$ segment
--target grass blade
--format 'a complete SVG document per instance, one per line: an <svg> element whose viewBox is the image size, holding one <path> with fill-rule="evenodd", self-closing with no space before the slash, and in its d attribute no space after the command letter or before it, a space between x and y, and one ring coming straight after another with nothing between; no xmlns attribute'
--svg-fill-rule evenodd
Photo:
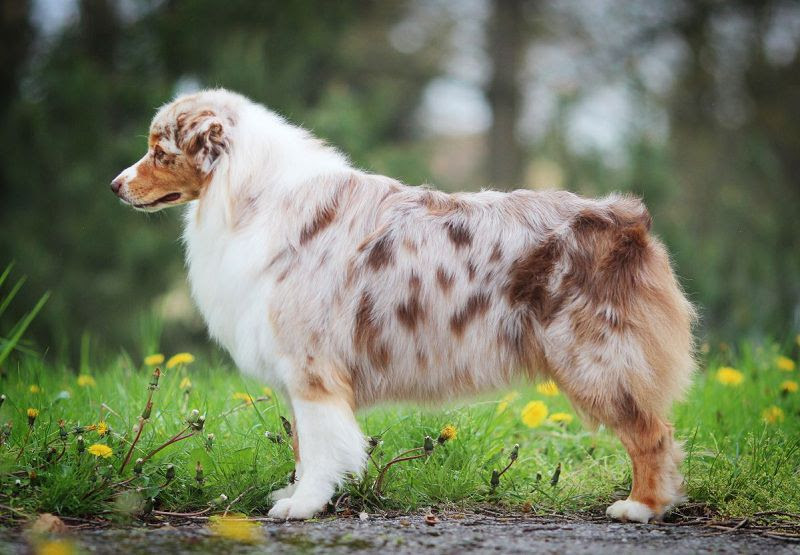
<svg viewBox="0 0 800 555"><path fill-rule="evenodd" d="M2 364L19 341L27 328L47 301L51 293L47 292L40 299L31 311L26 315L18 326L14 334L8 339L6 344L0 354L0 366Z"/></svg>

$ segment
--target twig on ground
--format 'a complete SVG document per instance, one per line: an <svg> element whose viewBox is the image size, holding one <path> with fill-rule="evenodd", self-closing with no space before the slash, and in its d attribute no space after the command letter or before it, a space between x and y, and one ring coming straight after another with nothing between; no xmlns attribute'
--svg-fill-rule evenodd
<svg viewBox="0 0 800 555"><path fill-rule="evenodd" d="M226 517L231 507L240 500L249 492L255 488L255 486L251 486L238 495L235 499L230 502L225 509L222 516Z"/></svg>

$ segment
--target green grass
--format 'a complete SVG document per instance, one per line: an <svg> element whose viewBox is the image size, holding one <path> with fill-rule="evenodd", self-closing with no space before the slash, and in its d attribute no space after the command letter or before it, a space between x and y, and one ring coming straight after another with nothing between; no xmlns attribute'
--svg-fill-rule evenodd
<svg viewBox="0 0 800 555"><path fill-rule="evenodd" d="M97 515L122 521L149 511L149 498L159 511L188 512L205 510L221 494L228 496L219 511L235 500L231 510L252 514L268 511L268 492L284 485L294 466L290 440L286 437L279 416L290 416L285 401L274 397L248 405L233 397L238 392L264 398L263 385L243 377L225 366L202 361L165 371L153 393L153 409L131 458L143 457L185 428L187 416L193 408L207 416L202 430L159 451L143 465L141 476L133 474L133 460L122 474L118 472L147 399L152 368L124 356L100 368L83 361L83 371L93 376L96 385L79 387L76 373L63 366L48 366L32 356L23 355L7 365L0 379L0 392L7 396L0 410L4 440L0 450L0 513L8 517L47 511L65 515ZM597 511L628 492L631 478L628 458L618 441L608 432L584 430L577 418L569 424L547 422L530 429L520 419L521 408L532 399L546 402L550 412L572 412L563 395L545 396L531 387L518 389L519 396L502 412L497 411L501 393L435 410L396 406L369 410L358 416L366 434L383 439L372 455L380 467L400 452L422 445L426 434L436 439L442 427L451 423L457 430L457 438L436 446L431 456L391 466L380 497L373 488L378 472L372 462L365 477L347 484L340 508L408 511L432 505L468 506L488 503L547 512ZM688 457L684 464L689 499L725 516L740 516L768 510L800 512L800 393L780 394L780 384L798 374L777 369L778 347L756 348L744 344L735 356L728 349L704 362L687 401L675 408L677 434L685 440ZM745 376L741 386L724 386L714 378L722 363L737 367ZM98 442L112 447L113 455L106 459L78 452L77 436L81 434L87 447ZM507 465L510 449L519 443L520 457L492 489L491 474ZM770 424L762 419L763 410L773 405L782 409L785 420ZM103 419L111 428L111 433L102 437L88 427ZM27 408L40 411L32 427L28 425ZM198 461L204 470L202 485L195 480ZM193 384L188 395L180 384L187 376ZM557 465L562 467L557 485L550 484ZM171 463L176 477L167 484L166 473ZM264 436L267 430L284 441L277 443ZM63 419L66 436L61 436L59 422ZM215 435L209 449L208 434Z"/></svg>

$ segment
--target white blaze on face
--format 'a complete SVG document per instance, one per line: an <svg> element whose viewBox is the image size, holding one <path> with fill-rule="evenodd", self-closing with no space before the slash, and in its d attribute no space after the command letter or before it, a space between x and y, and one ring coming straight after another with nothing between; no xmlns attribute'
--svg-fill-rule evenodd
<svg viewBox="0 0 800 555"><path fill-rule="evenodd" d="M129 186L130 182L136 178L139 164L144 163L149 155L147 152L141 159L131 166L122 171L113 181L121 183L120 189L117 194L126 203L131 204Z"/></svg>

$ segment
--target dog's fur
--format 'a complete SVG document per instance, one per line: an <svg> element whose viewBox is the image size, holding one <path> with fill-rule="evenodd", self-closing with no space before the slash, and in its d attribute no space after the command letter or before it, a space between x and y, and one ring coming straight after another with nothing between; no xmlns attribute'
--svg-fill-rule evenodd
<svg viewBox="0 0 800 555"><path fill-rule="evenodd" d="M178 98L159 110L152 123L147 154L115 180L118 196L142 211L188 202L184 235L192 292L213 337L229 350L240 369L280 386L291 400L299 442L296 483L277 493L271 516L306 519L322 509L346 474L363 470L366 445L353 411L384 400L434 401L501 387L516 379L553 378L587 421L614 428L634 462L631 496L608 507L611 518L644 522L659 517L682 497L681 449L666 418L671 405L687 389L693 369L691 325L694 313L676 281L663 245L649 233L651 217L639 199L614 195L596 201L565 192L496 191L452 195L357 171L340 153L261 106L226 90L211 90Z"/></svg>

